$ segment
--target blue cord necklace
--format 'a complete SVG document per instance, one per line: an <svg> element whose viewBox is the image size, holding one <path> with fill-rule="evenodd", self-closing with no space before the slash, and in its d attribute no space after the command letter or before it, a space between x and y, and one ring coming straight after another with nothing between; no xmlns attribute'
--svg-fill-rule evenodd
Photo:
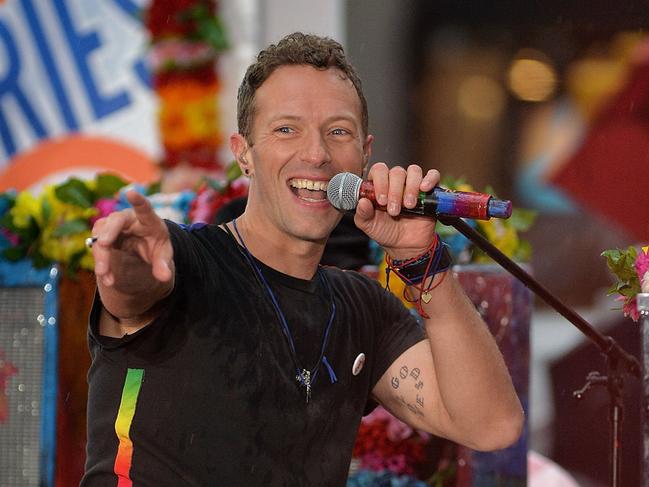
<svg viewBox="0 0 649 487"><path fill-rule="evenodd" d="M272 303L289 346L296 371L296 379L299 384L305 388L306 398L307 404L311 397L312 387L315 381L321 364L324 364L328 371L331 383L337 382L337 378L331 366L324 355L329 339L330 333L335 316L336 308L331 288L324 272L318 267L317 274L330 297L331 307L331 313L324 334L318 360L312 369L308 369L300 366L297 356L294 341L284 314L281 309L278 301L269 284L246 245L237 228L237 221L235 217L232 223L236 234L245 252L245 256L264 287Z"/></svg>

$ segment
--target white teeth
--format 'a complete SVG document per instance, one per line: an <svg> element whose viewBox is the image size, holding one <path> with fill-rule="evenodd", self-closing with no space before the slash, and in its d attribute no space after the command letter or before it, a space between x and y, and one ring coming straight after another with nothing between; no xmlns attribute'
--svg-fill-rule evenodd
<svg viewBox="0 0 649 487"><path fill-rule="evenodd" d="M315 191L326 191L328 183L323 181L318 181L303 179L292 179L290 182L290 186L299 189L304 189L304 188Z"/></svg>

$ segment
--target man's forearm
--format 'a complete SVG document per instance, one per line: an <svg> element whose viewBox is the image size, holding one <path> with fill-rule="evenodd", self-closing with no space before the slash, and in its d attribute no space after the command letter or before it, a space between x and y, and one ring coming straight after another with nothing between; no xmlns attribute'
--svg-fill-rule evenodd
<svg viewBox="0 0 649 487"><path fill-rule="evenodd" d="M442 283L430 293L430 301L422 305L430 318L425 320L426 331L429 339L440 396L449 416L460 431L464 431L468 438L483 438L484 443L477 446L487 449L510 436L516 437L522 423L522 410L512 385L511 379L500 352L489 330L453 275L447 275Z"/></svg>

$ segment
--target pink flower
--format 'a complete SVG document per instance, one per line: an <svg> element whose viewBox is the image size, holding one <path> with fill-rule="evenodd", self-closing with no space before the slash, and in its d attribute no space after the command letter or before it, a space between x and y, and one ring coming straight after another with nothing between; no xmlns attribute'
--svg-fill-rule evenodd
<svg viewBox="0 0 649 487"><path fill-rule="evenodd" d="M640 252L637 256L634 266L638 276L641 281L645 275L649 270L649 247L643 247Z"/></svg>
<svg viewBox="0 0 649 487"><path fill-rule="evenodd" d="M394 442L398 442L406 439L412 436L413 430L410 426L391 415L390 416L387 426L386 431L387 436L390 440Z"/></svg>
<svg viewBox="0 0 649 487"><path fill-rule="evenodd" d="M630 317L633 321L637 322L640 316L637 307L636 298L635 296L627 301L624 296L619 296L614 300L618 301L626 301L623 308L623 313L625 317Z"/></svg>
<svg viewBox="0 0 649 487"><path fill-rule="evenodd" d="M17 235L4 228L0 228L0 234L8 241L10 245L14 247L18 245L20 241L20 237Z"/></svg>
<svg viewBox="0 0 649 487"><path fill-rule="evenodd" d="M95 206L98 210L98 214L90 219L90 225L92 226L98 219L109 215L110 213L114 212L117 205L117 199L111 198L99 198L95 204Z"/></svg>

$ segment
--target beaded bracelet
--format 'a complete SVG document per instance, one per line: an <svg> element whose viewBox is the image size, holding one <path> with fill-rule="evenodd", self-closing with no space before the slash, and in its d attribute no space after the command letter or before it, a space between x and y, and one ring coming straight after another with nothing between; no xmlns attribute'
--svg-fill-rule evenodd
<svg viewBox="0 0 649 487"><path fill-rule="evenodd" d="M437 234L429 247L420 255L410 259L402 260L393 260L386 253L386 283L389 288L389 275L390 271L394 272L406 285L403 296L406 301L416 303L419 314L426 319L430 317L423 311L421 302L428 303L432 297L430 292L442 282L446 274L433 286L434 276L448 270L452 264L452 259L447 245L441 241ZM419 291L419 298L414 297L410 288L414 288Z"/></svg>

